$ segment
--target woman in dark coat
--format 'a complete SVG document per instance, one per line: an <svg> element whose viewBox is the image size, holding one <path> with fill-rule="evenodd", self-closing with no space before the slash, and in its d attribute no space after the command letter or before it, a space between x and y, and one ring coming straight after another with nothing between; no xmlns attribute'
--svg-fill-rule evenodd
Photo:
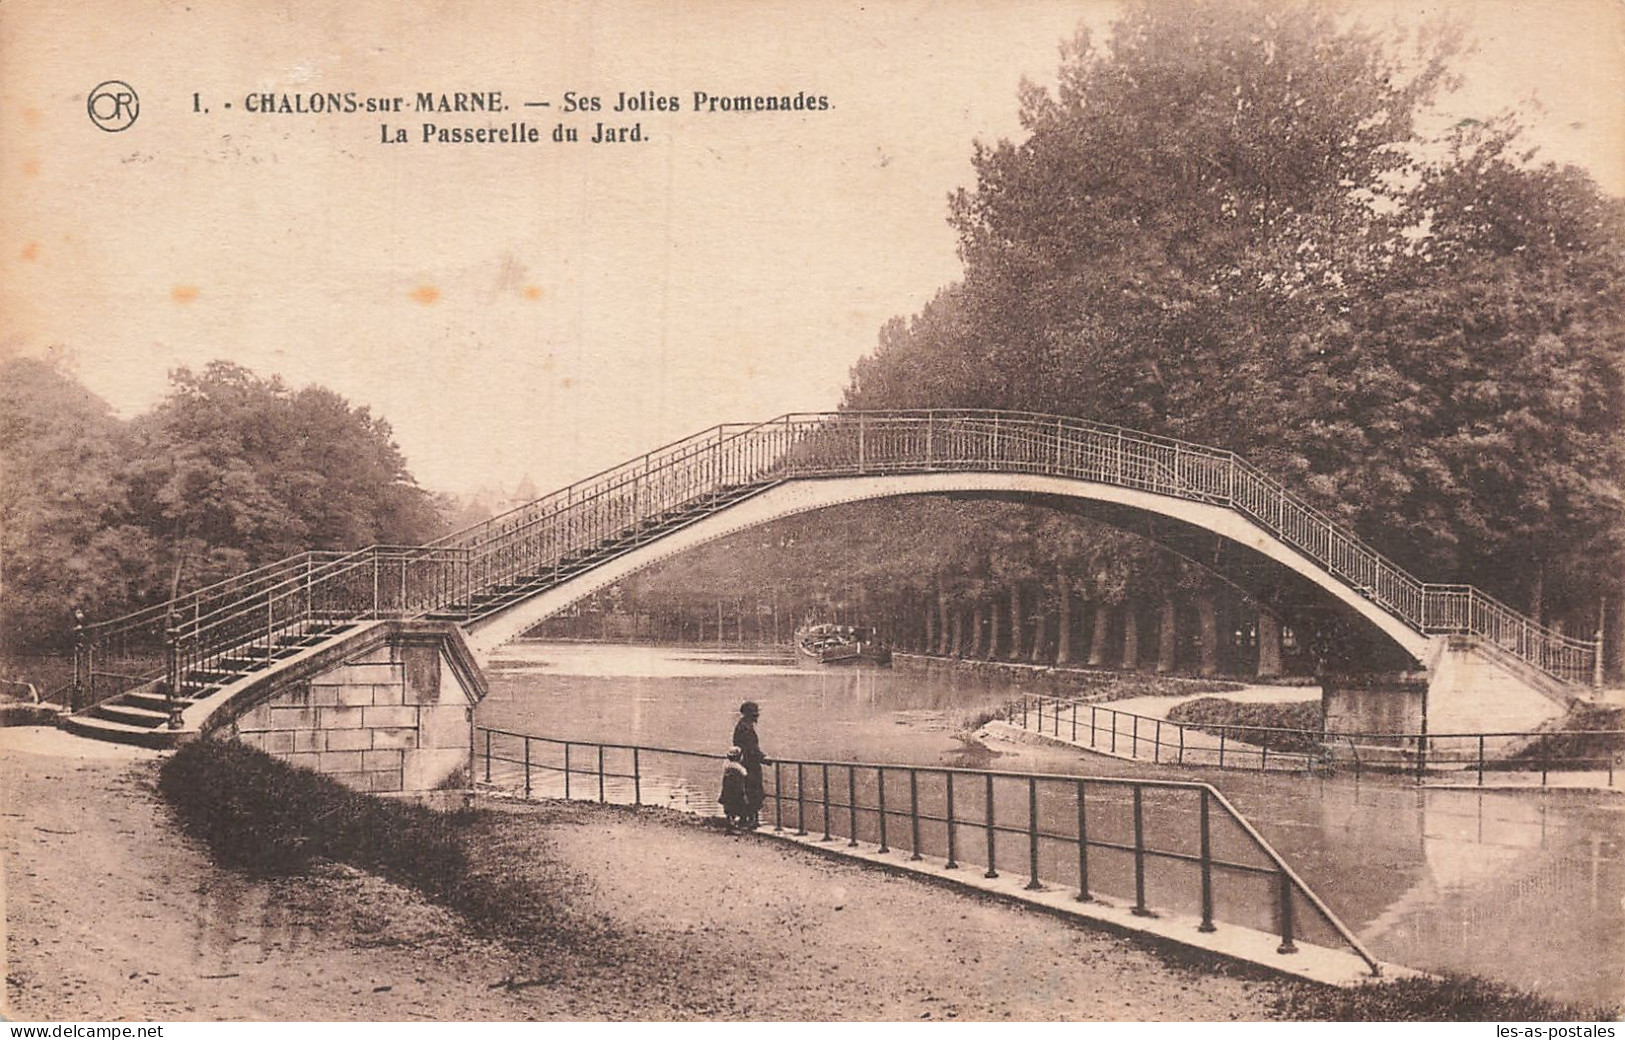
<svg viewBox="0 0 1625 1040"><path fill-rule="evenodd" d="M746 772L746 790L747 814L743 823L749 829L759 825L760 810L765 800L762 766L771 762L762 752L755 726L760 714L759 705L753 701L747 701L740 706L741 717L734 730L732 743L742 751L741 760Z"/></svg>

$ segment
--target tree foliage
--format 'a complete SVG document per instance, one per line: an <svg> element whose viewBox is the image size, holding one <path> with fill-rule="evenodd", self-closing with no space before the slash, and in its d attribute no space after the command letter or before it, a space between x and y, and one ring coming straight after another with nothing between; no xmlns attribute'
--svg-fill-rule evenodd
<svg viewBox="0 0 1625 1040"><path fill-rule="evenodd" d="M1369 30L1322 5L1163 3L1133 4L1103 40L1081 34L1064 48L1057 89L1021 89L1022 139L975 147L976 184L950 199L966 273L911 319L888 322L874 354L853 368L848 407L1006 407L1073 415L1230 448L1271 470L1426 579L1471 581L1527 607L1586 615L1622 568L1625 402L1620 385L1622 208L1579 170L1536 163L1510 118L1463 122L1443 140L1425 140L1416 129L1429 106L1456 86L1450 65L1465 41L1443 27L1408 37Z"/></svg>
<svg viewBox="0 0 1625 1040"><path fill-rule="evenodd" d="M317 385L295 391L235 365L215 361L198 374L183 368L172 374L171 392L155 409L126 423L70 377L45 362L17 358L0 366L0 513L4 542L4 630L24 645L63 639L75 606L96 619L305 549L355 549L376 542L420 544L444 529L434 500L412 480L387 423Z"/></svg>

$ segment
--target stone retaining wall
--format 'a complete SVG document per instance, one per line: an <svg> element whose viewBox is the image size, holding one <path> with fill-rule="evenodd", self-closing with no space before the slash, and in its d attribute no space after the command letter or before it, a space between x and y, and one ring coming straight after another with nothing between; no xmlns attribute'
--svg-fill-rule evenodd
<svg viewBox="0 0 1625 1040"><path fill-rule="evenodd" d="M358 790L387 793L428 791L454 782L470 768L472 709L485 691L476 671L472 676L448 647L451 634L398 626L342 661L313 675L283 685L229 723L233 736L293 764L327 774Z"/></svg>

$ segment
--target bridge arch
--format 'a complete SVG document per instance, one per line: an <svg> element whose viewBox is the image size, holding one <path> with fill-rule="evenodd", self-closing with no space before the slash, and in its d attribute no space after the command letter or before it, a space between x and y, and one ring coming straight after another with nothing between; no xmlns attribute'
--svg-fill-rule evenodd
<svg viewBox="0 0 1625 1040"><path fill-rule="evenodd" d="M1031 473L954 471L795 479L783 481L658 539L650 541L497 612L463 625L471 649L481 658L569 605L673 556L727 536L797 514L881 498L933 495L971 495L1045 504L1061 501L1104 504L1141 514L1168 518L1203 530L1255 552L1308 581L1357 613L1420 663L1428 652L1430 637L1409 626L1246 517L1222 505L1178 499L1143 490L1067 477Z"/></svg>

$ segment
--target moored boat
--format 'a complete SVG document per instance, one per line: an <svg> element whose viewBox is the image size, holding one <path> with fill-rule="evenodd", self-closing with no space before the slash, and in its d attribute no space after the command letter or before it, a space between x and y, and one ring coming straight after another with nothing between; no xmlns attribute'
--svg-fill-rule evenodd
<svg viewBox="0 0 1625 1040"><path fill-rule="evenodd" d="M882 665L891 663L891 652L872 627L828 624L815 624L799 630L796 634L797 651L803 656L823 664L865 663Z"/></svg>

